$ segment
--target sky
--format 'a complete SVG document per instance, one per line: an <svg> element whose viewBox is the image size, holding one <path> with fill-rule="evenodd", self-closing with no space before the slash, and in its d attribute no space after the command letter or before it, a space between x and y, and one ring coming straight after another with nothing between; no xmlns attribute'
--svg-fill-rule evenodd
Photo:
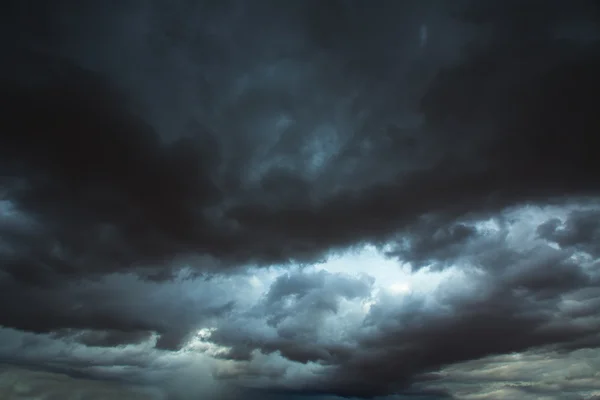
<svg viewBox="0 0 600 400"><path fill-rule="evenodd" d="M253 0L93 0L37 2L9 0L0 7L0 185L0 395L1 399L302 400L390 400L489 399L600 400L600 177L598 97L600 90L600 6L596 1L520 0Z"/></svg>

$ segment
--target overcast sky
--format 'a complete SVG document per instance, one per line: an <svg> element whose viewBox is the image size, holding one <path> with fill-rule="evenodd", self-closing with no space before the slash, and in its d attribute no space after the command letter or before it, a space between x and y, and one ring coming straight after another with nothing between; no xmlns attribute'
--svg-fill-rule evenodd
<svg viewBox="0 0 600 400"><path fill-rule="evenodd" d="M40 2L17 0L3 3L0 18L0 393L2 399L337 400L344 398L376 398L380 400L499 399L600 400L600 8L597 1L563 0L238 0L91 0Z"/></svg>

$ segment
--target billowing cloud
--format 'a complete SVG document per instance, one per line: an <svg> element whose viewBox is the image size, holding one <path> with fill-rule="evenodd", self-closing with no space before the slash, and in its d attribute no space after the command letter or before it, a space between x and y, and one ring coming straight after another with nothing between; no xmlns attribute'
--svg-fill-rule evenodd
<svg viewBox="0 0 600 400"><path fill-rule="evenodd" d="M600 48L599 9L593 2L477 1L327 1L223 1L131 2L109 5L99 1L43 6L10 1L1 15L0 124L0 361L7 365L0 388L15 397L19 379L37 380L27 395L87 390L104 397L145 389L169 399L208 398L370 397L411 398L593 398L600 395L591 369L600 341L600 190L596 98L599 91Z"/></svg>

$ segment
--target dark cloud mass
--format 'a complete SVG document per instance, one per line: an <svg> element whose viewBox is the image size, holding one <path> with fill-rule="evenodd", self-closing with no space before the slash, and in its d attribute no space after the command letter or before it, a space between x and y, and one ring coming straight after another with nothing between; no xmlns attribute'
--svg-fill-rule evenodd
<svg viewBox="0 0 600 400"><path fill-rule="evenodd" d="M597 99L600 92L600 8L596 1L441 1L312 1L64 1L51 2L7 1L0 8L0 358L0 398L41 395L59 399L88 389L90 398L281 398L498 399L503 398L592 399L600 397L598 353L600 342L600 124Z"/></svg>

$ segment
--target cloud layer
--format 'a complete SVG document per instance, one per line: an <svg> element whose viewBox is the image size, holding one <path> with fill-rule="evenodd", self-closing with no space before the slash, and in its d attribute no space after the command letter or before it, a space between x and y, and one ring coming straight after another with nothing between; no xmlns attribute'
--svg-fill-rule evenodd
<svg viewBox="0 0 600 400"><path fill-rule="evenodd" d="M105 380L146 386L168 398L225 398L309 396L428 398L509 398L515 396L585 399L600 394L584 364L595 357L600 340L600 190L596 101L600 86L600 32L596 23L600 12L594 2L476 1L378 1L369 6L357 1L225 2L142 2L131 0L110 7L103 2L60 2L47 8L11 1L2 15L2 34L0 152L0 359L17 375L60 374L49 379L99 390ZM568 362L579 365L575 377L563 376L557 384L531 383ZM521 368L526 378L516 379L513 370Z"/></svg>

